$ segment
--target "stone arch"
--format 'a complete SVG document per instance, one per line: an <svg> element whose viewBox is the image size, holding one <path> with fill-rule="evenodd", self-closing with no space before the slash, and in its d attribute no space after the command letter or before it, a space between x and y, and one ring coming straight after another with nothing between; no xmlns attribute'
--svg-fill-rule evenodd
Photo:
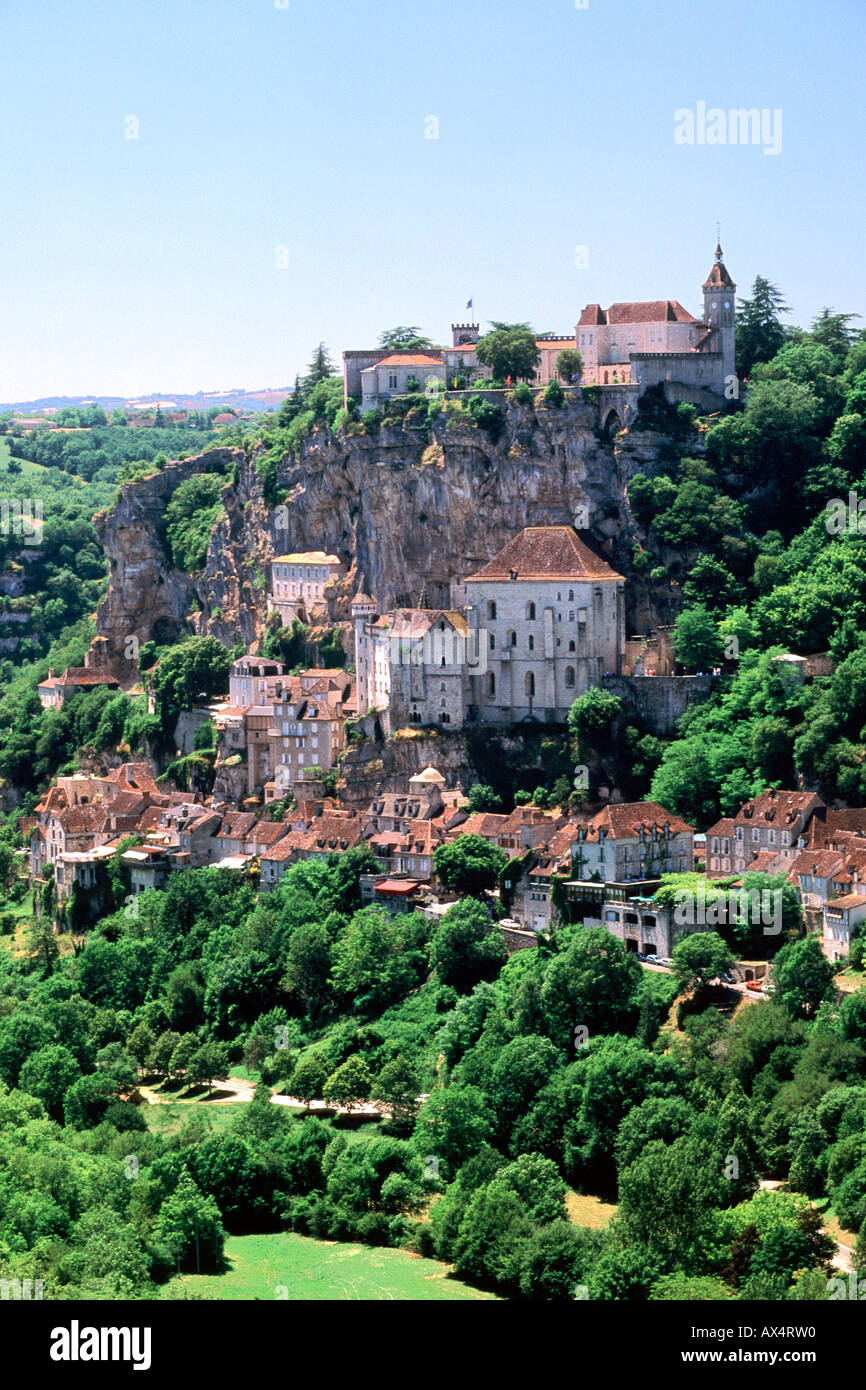
<svg viewBox="0 0 866 1390"><path fill-rule="evenodd" d="M609 440L624 427L618 412L611 407L604 419L602 427L605 438Z"/></svg>

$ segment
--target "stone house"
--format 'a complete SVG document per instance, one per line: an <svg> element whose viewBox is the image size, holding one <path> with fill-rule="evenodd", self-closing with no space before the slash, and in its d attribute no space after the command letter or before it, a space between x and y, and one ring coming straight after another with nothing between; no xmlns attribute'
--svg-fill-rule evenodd
<svg viewBox="0 0 866 1390"><path fill-rule="evenodd" d="M626 883L630 881L658 879L664 873L692 872L694 868L694 829L680 818L671 814L657 803L646 801L607 806L578 827L572 847L572 877L579 881L593 880L608 883Z"/></svg>
<svg viewBox="0 0 866 1390"><path fill-rule="evenodd" d="M115 690L119 689L119 681L109 673L103 670L82 667L68 669L59 677L51 668L45 680L38 685L37 692L43 709L60 709L67 698L76 693L100 686Z"/></svg>
<svg viewBox="0 0 866 1390"><path fill-rule="evenodd" d="M242 711L254 706L265 705L273 698L276 687L281 685L286 678L284 666L279 662L265 658L246 655L233 662L229 678L229 706Z"/></svg>
<svg viewBox="0 0 866 1390"><path fill-rule="evenodd" d="M823 924L822 945L824 953L829 961L837 961L849 956L851 940L866 917L866 894L850 893L825 903L823 907Z"/></svg>
<svg viewBox="0 0 866 1390"><path fill-rule="evenodd" d="M471 639L465 616L457 611L424 608L402 608L377 616L375 601L360 591L351 604L355 633L357 695L357 711L360 716L374 709L381 710L386 733L396 728L433 724L459 730L465 721L469 671L479 665L476 640Z"/></svg>
<svg viewBox="0 0 866 1390"><path fill-rule="evenodd" d="M718 877L731 872L738 874L748 871L750 864L761 850L770 850L780 855L782 862L790 867L802 847L799 843L811 818L824 804L816 793L774 790L766 792L744 804L733 818L725 818L707 830L708 859L707 868L709 877ZM713 867L713 859L718 862L719 867ZM730 868L722 867L730 861Z"/></svg>

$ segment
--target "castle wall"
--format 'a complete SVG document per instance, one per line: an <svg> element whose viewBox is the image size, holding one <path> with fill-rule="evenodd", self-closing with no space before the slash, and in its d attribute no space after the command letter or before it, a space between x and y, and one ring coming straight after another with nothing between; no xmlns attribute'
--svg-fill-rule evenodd
<svg viewBox="0 0 866 1390"><path fill-rule="evenodd" d="M698 676L666 676L648 677L605 676L600 682L604 688L622 699L627 711L644 723L651 732L658 734L671 732L689 705L706 701L712 690L715 678L708 675Z"/></svg>

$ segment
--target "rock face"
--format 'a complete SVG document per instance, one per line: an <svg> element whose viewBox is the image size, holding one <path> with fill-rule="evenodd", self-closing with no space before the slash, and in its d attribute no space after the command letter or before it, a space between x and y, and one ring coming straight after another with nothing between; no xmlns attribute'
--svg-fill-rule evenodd
<svg viewBox="0 0 866 1390"><path fill-rule="evenodd" d="M629 632L671 616L654 612L645 584L635 584L630 554L636 537L624 489L635 471L651 471L669 442L660 434L627 434L610 443L601 429L598 408L571 397L561 409L508 404L498 441L464 417L440 414L427 434L411 427L382 425L377 435L336 435L320 426L303 442L299 457L286 456L277 474L280 506L265 502L255 463L242 449L214 449L123 487L116 507L96 518L97 533L110 561L110 585L98 613L98 630L109 660L128 659L127 639L170 641L191 630L252 648L262 639L267 619L268 564L275 554L321 548L338 554L350 569L333 607L336 618L349 621L351 596L361 576L382 609L416 603L423 586L433 607L450 605L450 584L481 566L525 525L585 523L600 541L610 541L612 563L626 576ZM163 539L165 507L179 483L207 470L225 473L224 514L212 531L205 569L191 577L173 567Z"/></svg>

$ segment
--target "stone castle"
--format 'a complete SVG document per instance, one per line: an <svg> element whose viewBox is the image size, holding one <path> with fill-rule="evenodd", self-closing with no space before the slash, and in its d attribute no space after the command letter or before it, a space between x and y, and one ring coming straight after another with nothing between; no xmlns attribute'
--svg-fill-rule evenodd
<svg viewBox="0 0 866 1390"><path fill-rule="evenodd" d="M576 349L584 360L580 386L628 386L637 389L637 396L650 387L661 386L670 398L694 400L711 408L723 399L735 376L735 284L724 264L721 244L717 244L712 267L702 286L703 318L696 318L676 299L616 302L605 309L595 302L584 306L573 336L550 335L538 339L539 363L534 384L544 385L556 376L556 357L566 348ZM423 353L390 352L386 349L348 350L343 353L345 397L359 400L362 410L376 409L389 398L424 388L434 382L449 390L458 382L467 387L484 388L491 372L476 359L480 328L477 324L452 323L452 346Z"/></svg>

